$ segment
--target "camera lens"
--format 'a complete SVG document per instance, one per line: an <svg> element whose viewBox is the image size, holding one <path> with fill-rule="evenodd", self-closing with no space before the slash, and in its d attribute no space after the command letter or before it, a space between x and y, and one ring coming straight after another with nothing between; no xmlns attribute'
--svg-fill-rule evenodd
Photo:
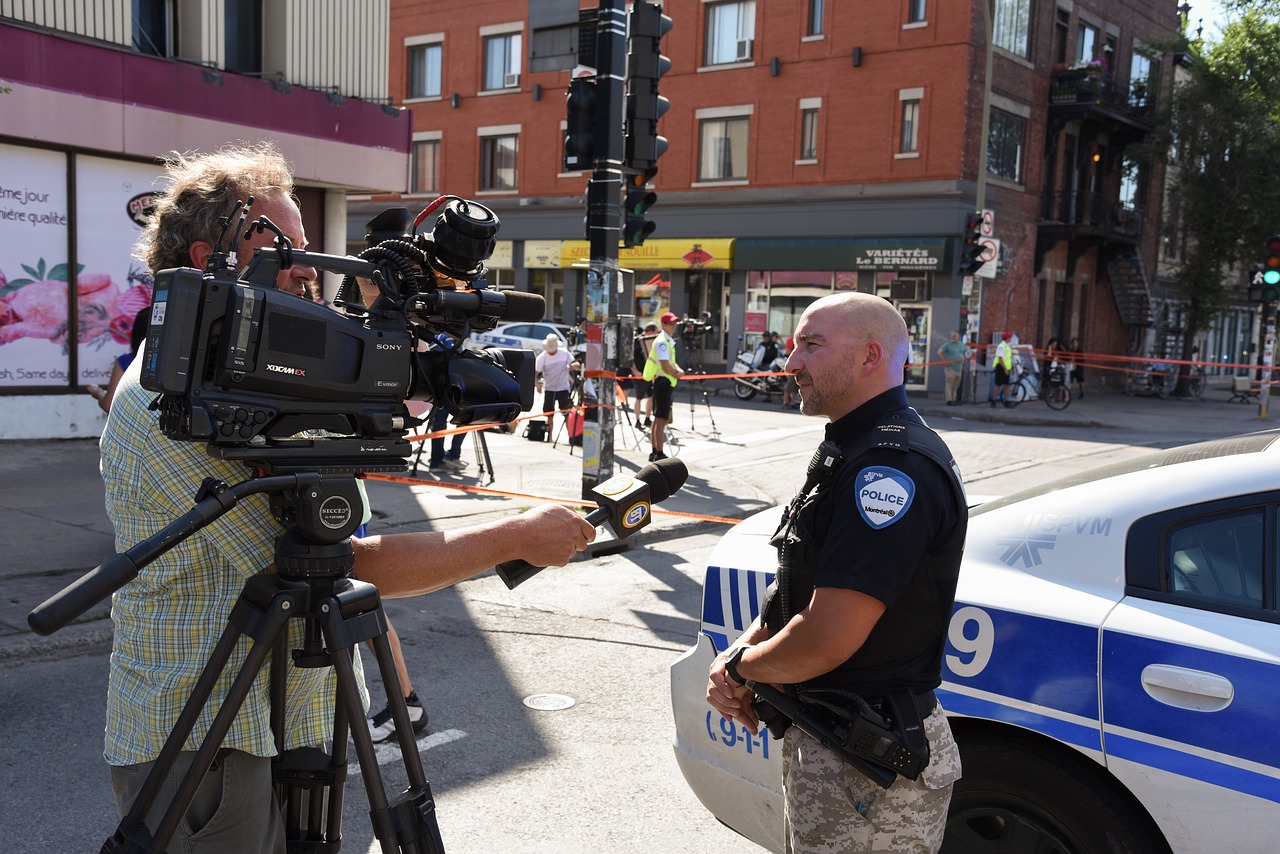
<svg viewBox="0 0 1280 854"><path fill-rule="evenodd" d="M456 199L449 202L438 216L433 231L434 250L433 266L451 278L467 280L473 278L482 264L494 251L500 221L493 211L473 201Z"/></svg>

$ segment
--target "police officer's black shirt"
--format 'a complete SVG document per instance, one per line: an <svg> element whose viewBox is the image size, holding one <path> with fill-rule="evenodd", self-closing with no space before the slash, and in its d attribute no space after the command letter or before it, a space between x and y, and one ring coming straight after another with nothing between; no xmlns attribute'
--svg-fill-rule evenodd
<svg viewBox="0 0 1280 854"><path fill-rule="evenodd" d="M967 523L967 510L942 467L921 453L873 447L849 459L848 452L824 491L826 500L815 502L813 524L804 526L816 542L804 551L814 562L814 586L856 590L885 603L886 609L859 650L840 667L806 683L807 687L850 689L866 697L875 697L889 687L904 685L920 692L939 686L943 640L952 607ZM826 438L845 448L896 412L916 417L908 407L905 390L900 386L879 395L826 427Z"/></svg>

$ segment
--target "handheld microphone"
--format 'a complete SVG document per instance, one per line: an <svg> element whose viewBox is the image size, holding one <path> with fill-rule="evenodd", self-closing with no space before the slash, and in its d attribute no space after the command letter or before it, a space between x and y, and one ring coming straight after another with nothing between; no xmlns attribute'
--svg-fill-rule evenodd
<svg viewBox="0 0 1280 854"><path fill-rule="evenodd" d="M651 505L664 501L681 488L687 480L689 470L679 458L667 458L645 466L633 477L629 475L618 475L596 486L592 492L599 506L584 517L595 528L607 523L619 539L624 539L651 522ZM523 560L517 559L499 564L495 569L509 589L513 589L545 568L533 565Z"/></svg>

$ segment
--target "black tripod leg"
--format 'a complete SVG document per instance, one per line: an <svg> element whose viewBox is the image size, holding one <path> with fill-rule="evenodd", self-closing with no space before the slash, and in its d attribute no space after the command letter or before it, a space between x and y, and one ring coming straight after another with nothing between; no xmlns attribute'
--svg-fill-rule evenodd
<svg viewBox="0 0 1280 854"><path fill-rule="evenodd" d="M434 801L421 762L386 632L386 620L373 585L354 582L351 588L338 594L329 608L322 600L320 622L327 646L331 650L338 687L338 707L348 718L361 724L350 729L369 799L371 824L385 854L443 854L444 849L436 817ZM409 788L391 801L387 799L372 740L367 727L363 726L363 708L348 650L364 640L372 640L409 782ZM339 738L335 735L334 762L339 761Z"/></svg>
<svg viewBox="0 0 1280 854"><path fill-rule="evenodd" d="M164 851L190 806L200 785L276 639L283 630L297 601L289 592L280 592L273 597L265 610L260 610L242 595L229 618L231 624L224 631L129 812L103 850L131 850ZM167 776L178 758L242 633L250 634L255 641L168 807L146 845L135 835L146 827L145 820Z"/></svg>

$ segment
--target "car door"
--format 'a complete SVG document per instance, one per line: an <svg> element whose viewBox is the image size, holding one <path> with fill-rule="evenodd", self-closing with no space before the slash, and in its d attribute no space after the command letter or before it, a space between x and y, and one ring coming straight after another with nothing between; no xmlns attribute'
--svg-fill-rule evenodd
<svg viewBox="0 0 1280 854"><path fill-rule="evenodd" d="M1278 495L1254 495L1182 508L1145 518L1132 527L1126 545L1126 595L1104 622L1101 643L1101 684L1104 751L1109 769L1142 801L1177 852L1221 852L1226 841L1234 852L1272 852L1280 835L1280 730L1275 723L1280 701L1280 627L1276 607Z"/></svg>

